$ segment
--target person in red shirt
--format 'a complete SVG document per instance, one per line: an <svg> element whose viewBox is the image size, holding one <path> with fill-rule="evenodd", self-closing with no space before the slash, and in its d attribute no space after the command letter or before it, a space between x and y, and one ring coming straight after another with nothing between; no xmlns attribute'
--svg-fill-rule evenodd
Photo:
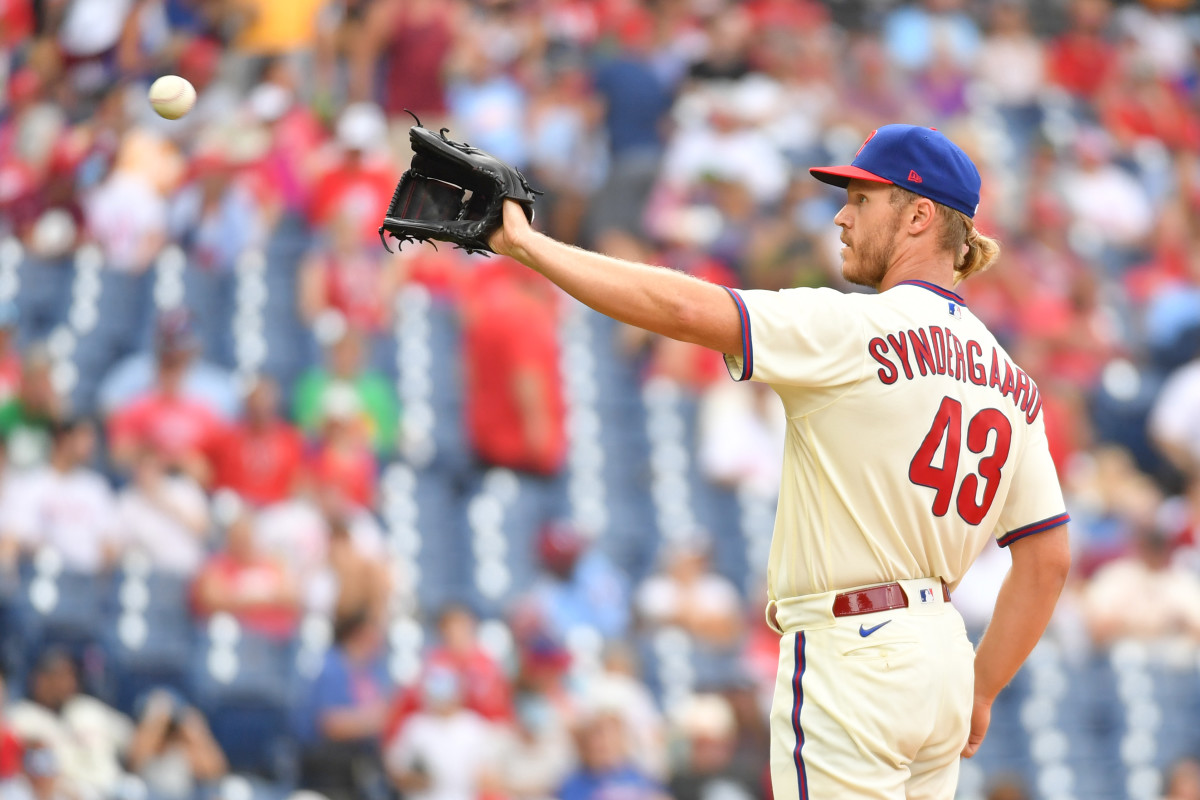
<svg viewBox="0 0 1200 800"><path fill-rule="evenodd" d="M3 714L7 703L6 676L0 671L0 781L4 781L17 775L21 770L23 749L21 742L15 733L6 725Z"/></svg>
<svg viewBox="0 0 1200 800"><path fill-rule="evenodd" d="M422 669L426 672L439 669L447 669L457 674L464 691L463 706L492 722L500 723L511 721L514 715L512 688L500 665L480 646L476 633L476 616L467 606L452 602L441 610L437 623L441 643L428 653ZM385 740L390 739L400 728L407 717L421 708L420 681L416 681L410 689L398 693L385 728Z"/></svg>
<svg viewBox="0 0 1200 800"><path fill-rule="evenodd" d="M288 638L296 631L300 613L300 590L294 578L283 565L263 554L256 544L253 517L244 513L228 526L224 549L213 555L201 569L193 585L193 607L197 617L206 618L218 612L230 613L248 630L273 638Z"/></svg>
<svg viewBox="0 0 1200 800"><path fill-rule="evenodd" d="M280 502L291 496L300 473L304 450L303 437L295 427L279 417L278 410L278 386L269 378L260 376L246 396L243 419L225 430L213 450L214 487L233 490L245 501L260 507Z"/></svg>
<svg viewBox="0 0 1200 800"><path fill-rule="evenodd" d="M1071 24L1069 29L1050 43L1047 61L1047 76L1050 82L1085 100L1092 100L1107 81L1115 58L1115 49L1104 33L1109 19L1110 7L1108 0L1073 0L1070 9Z"/></svg>
<svg viewBox="0 0 1200 800"><path fill-rule="evenodd" d="M378 467L368 433L362 426L361 403L353 388L344 384L335 384L328 388L322 401L322 423L320 439L315 443L306 460L306 477L312 487L323 491L336 490L353 505L362 508L371 508L375 503L378 479Z"/></svg>
<svg viewBox="0 0 1200 800"><path fill-rule="evenodd" d="M566 452L565 407L560 376L555 297L549 285L525 272L518 272L513 262L499 259L479 267L466 283L463 307L467 427L474 452L486 464L543 475L554 475L562 468Z"/></svg>
<svg viewBox="0 0 1200 800"><path fill-rule="evenodd" d="M222 422L208 405L185 394L183 390L184 379L197 346L190 331L182 329L161 331L158 343L156 386L115 412L109 420L109 435L112 460L120 468L129 471L143 448L154 451L168 468L181 470L205 487L210 483L212 475L209 453L222 429Z"/></svg>
<svg viewBox="0 0 1200 800"><path fill-rule="evenodd" d="M359 221L343 213L338 213L326 229L326 244L310 254L301 269L298 286L298 303L303 318L311 325L328 312L335 311L354 329L374 333L382 332L390 321L392 302L397 286L397 260L385 257L377 242L365 241L359 236Z"/></svg>
<svg viewBox="0 0 1200 800"><path fill-rule="evenodd" d="M326 226L339 214L359 221L359 230L364 241L378 242L379 215L389 204L399 176L386 154L387 123L379 109L371 103L354 103L344 110L337 124L337 142L341 151L335 162L314 184L309 220L316 226Z"/></svg>

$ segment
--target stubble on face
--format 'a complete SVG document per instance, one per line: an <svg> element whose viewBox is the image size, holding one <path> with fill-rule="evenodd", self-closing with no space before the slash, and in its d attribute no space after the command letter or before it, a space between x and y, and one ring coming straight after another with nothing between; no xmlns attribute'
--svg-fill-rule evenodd
<svg viewBox="0 0 1200 800"><path fill-rule="evenodd" d="M878 289L882 283L894 254L896 243L896 236L901 224L901 217L898 209L892 208L889 217L872 230L865 230L857 227L852 231L843 231L841 239L850 249L849 253L843 252L842 274L845 279L854 284Z"/></svg>

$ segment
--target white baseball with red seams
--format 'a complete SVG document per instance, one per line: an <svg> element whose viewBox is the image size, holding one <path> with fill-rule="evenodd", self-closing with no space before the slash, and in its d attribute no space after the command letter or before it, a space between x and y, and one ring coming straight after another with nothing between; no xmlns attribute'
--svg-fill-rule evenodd
<svg viewBox="0 0 1200 800"><path fill-rule="evenodd" d="M173 120L182 117L194 106L196 99L196 91L190 82L178 75L165 75L154 81L150 88L148 95L149 102L153 108L161 117Z"/></svg>

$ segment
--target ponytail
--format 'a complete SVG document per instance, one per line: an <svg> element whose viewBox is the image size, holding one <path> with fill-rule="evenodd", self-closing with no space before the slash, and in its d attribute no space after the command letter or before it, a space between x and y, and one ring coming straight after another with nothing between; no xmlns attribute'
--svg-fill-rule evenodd
<svg viewBox="0 0 1200 800"><path fill-rule="evenodd" d="M961 216L967 227L965 238L966 252L960 251L956 257L954 281L956 285L972 275L986 270L998 259L1000 252L999 242L979 232L974 226L973 222L955 210L954 215Z"/></svg>

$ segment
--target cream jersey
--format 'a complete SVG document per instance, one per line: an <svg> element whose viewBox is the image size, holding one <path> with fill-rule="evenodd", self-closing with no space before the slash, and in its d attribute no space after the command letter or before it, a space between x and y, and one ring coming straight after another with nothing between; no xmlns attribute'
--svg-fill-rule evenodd
<svg viewBox="0 0 1200 800"><path fill-rule="evenodd" d="M772 600L906 579L940 577L953 589L992 535L1002 546L1069 521L1047 443L1038 387L1012 360L957 294L923 281L906 281L879 295L845 294L828 289L730 291L742 317L743 353L724 357L733 378L769 383L782 400L788 421L779 499L768 568L768 592Z"/></svg>

